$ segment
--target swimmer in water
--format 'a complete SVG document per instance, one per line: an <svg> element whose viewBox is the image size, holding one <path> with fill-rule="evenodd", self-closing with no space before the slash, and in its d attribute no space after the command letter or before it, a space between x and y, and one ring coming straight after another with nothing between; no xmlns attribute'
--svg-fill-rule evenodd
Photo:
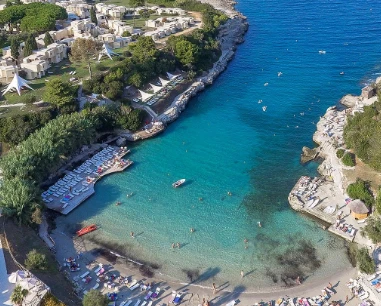
<svg viewBox="0 0 381 306"><path fill-rule="evenodd" d="M116 201L116 206L118 206L122 203L118 201L117 203Z"/></svg>
<svg viewBox="0 0 381 306"><path fill-rule="evenodd" d="M201 197L200 196L199 201L203 201L203 198Z"/></svg>
<svg viewBox="0 0 381 306"><path fill-rule="evenodd" d="M194 231L194 228L190 228L190 232L193 233L194 233L195 229Z"/></svg>
<svg viewBox="0 0 381 306"><path fill-rule="evenodd" d="M232 196L232 194L229 190L227 194L230 196Z"/></svg>
<svg viewBox="0 0 381 306"><path fill-rule="evenodd" d="M244 243L248 243L248 239L245 238L244 241Z"/></svg>
<svg viewBox="0 0 381 306"><path fill-rule="evenodd" d="M136 238L134 236L134 232L130 232L130 235L132 238Z"/></svg>
<svg viewBox="0 0 381 306"><path fill-rule="evenodd" d="M260 221L257 222L257 223L259 227L263 227L262 226Z"/></svg>

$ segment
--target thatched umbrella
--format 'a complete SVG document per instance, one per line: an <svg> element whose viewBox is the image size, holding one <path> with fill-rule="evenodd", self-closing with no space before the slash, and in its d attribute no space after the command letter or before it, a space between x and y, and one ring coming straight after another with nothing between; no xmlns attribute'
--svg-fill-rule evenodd
<svg viewBox="0 0 381 306"><path fill-rule="evenodd" d="M363 219L367 217L369 212L369 210L363 201L357 199L352 201L348 204L348 206L349 208L353 217L356 219Z"/></svg>

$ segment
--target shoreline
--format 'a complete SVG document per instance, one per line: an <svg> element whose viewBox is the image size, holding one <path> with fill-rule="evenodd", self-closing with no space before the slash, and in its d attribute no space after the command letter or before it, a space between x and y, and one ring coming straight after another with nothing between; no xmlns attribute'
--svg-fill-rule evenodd
<svg viewBox="0 0 381 306"><path fill-rule="evenodd" d="M347 95L341 98L338 105L329 107L316 125L317 127L312 140L319 146L313 150L303 148L302 158L305 151L312 157L307 160L314 160L318 158L323 160L318 169L320 176L312 178L303 175L297 182L290 192L288 198L289 204L294 210L305 214L310 217L319 219L330 225L322 228L350 242L354 242L371 248L372 244L370 240L362 236L359 232L364 227L365 222L356 220L351 216L349 208L346 205L346 199L350 197L346 193L347 186L355 181L355 167L346 167L336 155L337 149L341 148L346 149L343 137L343 131L347 121L348 117L357 112L361 112L364 106L371 105L377 100L377 95L370 98L364 98L360 96ZM355 230L354 234L348 234L338 230L336 225L338 212L342 212L344 217L340 219L340 223L344 223L352 226ZM377 84L381 82L381 77L374 82Z"/></svg>
<svg viewBox="0 0 381 306"><path fill-rule="evenodd" d="M223 27L223 31L219 38L221 45L222 53L220 58L208 72L206 76L198 78L196 82L192 83L188 89L174 99L171 105L165 111L162 115L164 118L160 118L164 124L169 124L178 118L180 114L185 108L191 97L204 90L205 86L212 84L219 74L225 70L229 62L234 56L236 46L243 42L243 37L247 29L248 25L244 16L234 10L232 2L227 3L220 1L200 1L211 4L218 9L222 9L218 5L223 6L226 13L230 8L229 16L235 16L234 19L229 19ZM304 283L300 286L265 292L253 292L239 291L236 295L234 290L222 290L218 292L231 292L231 297L228 293L229 299L235 299L239 297L242 305L253 305L253 299L259 301L265 299L272 299L289 294L295 294L295 296L314 296L319 293L320 286L326 287L328 280L333 282L331 279L327 280L325 278L310 282ZM198 303L201 303L201 297L206 295L208 300L214 299L210 287L167 280L166 283L171 284L175 287L180 285L185 286L191 285L193 291L191 299L184 305L195 305L196 301L192 300L193 295L198 297ZM332 279L346 280L350 277L354 277L354 269L344 271L338 275ZM123 132L121 135L127 137L128 140L133 141L143 139L133 134ZM149 134L148 138L152 137L163 131L165 127ZM213 302L214 305L219 305L226 304L230 300L224 300L220 302ZM131 274L135 274L139 270L133 267ZM166 119L163 115L166 112L170 112ZM345 287L345 282L339 281L343 287ZM242 298L240 294L246 294ZM356 305L350 302L348 305ZM345 295L340 298L346 299ZM54 236L59 235L56 232ZM68 237L73 242L72 238Z"/></svg>
<svg viewBox="0 0 381 306"><path fill-rule="evenodd" d="M147 134L140 131L133 133L125 131L121 132L120 136L124 137L129 141L136 141L150 138L155 136L164 131L167 125L175 121L186 107L191 98L195 96L207 86L212 85L215 79L227 68L228 64L234 57L237 46L244 42L244 38L249 26L245 16L235 10L234 6L235 2L231 1L225 2L221 0L203 0L199 2L210 4L217 9L222 11L230 18L220 27L218 37L221 47L221 57L214 63L212 68L204 75L195 79L186 90L174 98L171 104L159 116L154 116L149 112L152 118L155 122L151 128L146 130ZM146 109L151 107L145 105L143 108Z"/></svg>

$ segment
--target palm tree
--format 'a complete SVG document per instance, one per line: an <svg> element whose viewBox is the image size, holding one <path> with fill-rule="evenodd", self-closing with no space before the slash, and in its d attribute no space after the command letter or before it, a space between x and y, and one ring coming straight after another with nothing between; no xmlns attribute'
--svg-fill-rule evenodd
<svg viewBox="0 0 381 306"><path fill-rule="evenodd" d="M23 289L20 285L17 285L12 293L10 298L12 303L13 303L17 305L22 305L22 303L24 299L27 295L28 294L28 290L27 289Z"/></svg>

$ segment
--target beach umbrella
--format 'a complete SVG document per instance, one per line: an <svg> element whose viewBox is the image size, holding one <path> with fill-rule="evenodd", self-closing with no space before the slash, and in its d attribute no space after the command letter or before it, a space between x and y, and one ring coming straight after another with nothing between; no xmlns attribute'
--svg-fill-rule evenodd
<svg viewBox="0 0 381 306"><path fill-rule="evenodd" d="M8 277L8 281L11 283L15 284L20 281L26 278L27 277L27 273L26 272L22 270L17 270L19 271L14 272Z"/></svg>

